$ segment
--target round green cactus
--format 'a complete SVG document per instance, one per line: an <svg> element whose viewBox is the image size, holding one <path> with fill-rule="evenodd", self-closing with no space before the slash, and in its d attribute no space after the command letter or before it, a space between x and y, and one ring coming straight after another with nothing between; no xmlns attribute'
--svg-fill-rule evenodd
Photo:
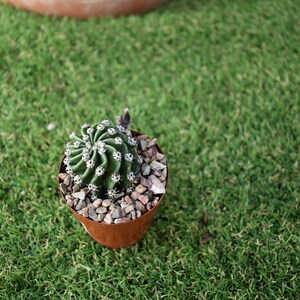
<svg viewBox="0 0 300 300"><path fill-rule="evenodd" d="M73 178L75 183L83 187L88 187L94 198L99 197L103 197L114 198L117 193L126 191L131 188L132 183L138 174L142 160L137 153L137 147L135 139L132 136L130 130L121 125L113 126L110 121L104 120L103 122L93 125L84 124L81 129L81 135L77 135L74 131L70 135L71 141L67 144L64 162L66 166L66 170Z"/></svg>

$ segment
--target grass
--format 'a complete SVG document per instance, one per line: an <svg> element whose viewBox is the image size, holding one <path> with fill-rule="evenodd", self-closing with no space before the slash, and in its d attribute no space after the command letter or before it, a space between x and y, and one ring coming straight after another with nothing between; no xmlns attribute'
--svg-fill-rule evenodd
<svg viewBox="0 0 300 300"><path fill-rule="evenodd" d="M0 4L0 200L0 299L261 299L299 299L300 253L299 221L300 131L300 58L300 9L298 1L286 0L221 1L213 0L175 0L156 11L145 15L84 21L51 18L31 14ZM112 118L128 106L134 120L134 128L157 138L168 158L170 169L169 190L148 235L138 244L123 250L109 250L93 241L66 208L57 190L57 171L69 132L86 122L96 122L106 117ZM201 221L204 212L209 216L208 226L203 226ZM205 244L202 238L208 232L213 238ZM56 124L55 130L47 131L48 123Z"/></svg>

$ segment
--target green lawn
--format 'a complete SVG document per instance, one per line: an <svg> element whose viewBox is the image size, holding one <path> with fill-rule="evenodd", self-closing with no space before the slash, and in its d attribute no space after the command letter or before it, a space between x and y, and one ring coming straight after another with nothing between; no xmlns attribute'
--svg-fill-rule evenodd
<svg viewBox="0 0 300 300"><path fill-rule="evenodd" d="M79 21L34 15L0 4L0 294L0 299L146 299L300 299L300 185L300 8L299 1L285 0L224 1L220 0L175 0L153 13L125 18ZM129 107L134 123L132 127L157 138L169 160L170 174L169 186L165 199L147 236L138 244L128 249L110 250L94 242L70 213L57 191L57 171L69 133L86 122L92 123L119 115L125 107ZM204 226L201 221L204 211L209 216L208 226ZM46 130L49 123L57 125L53 131ZM203 236L209 233L213 238L205 243Z"/></svg>

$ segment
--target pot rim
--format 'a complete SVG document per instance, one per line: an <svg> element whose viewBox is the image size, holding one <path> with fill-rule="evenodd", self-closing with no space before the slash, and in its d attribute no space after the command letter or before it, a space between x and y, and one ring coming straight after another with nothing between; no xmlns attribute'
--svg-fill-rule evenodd
<svg viewBox="0 0 300 300"><path fill-rule="evenodd" d="M154 208L159 206L161 203L163 199L166 192L162 194L161 194L160 198L155 206L145 213L138 218L123 223L115 224L111 224L101 223L97 221L95 221L89 218L85 218L87 222L97 223L98 226L110 226L112 225L117 227L118 226L123 226L130 223L132 224L135 222L137 222L142 218L149 214ZM64 165L63 161L65 157L65 154L62 159L59 167L58 174L63 173L60 171L64 171ZM64 182L58 176L58 188L63 199L66 200L65 195L61 192L60 187L60 183ZM166 164L167 172L166 183L165 187L166 189L168 185L169 173L169 167L167 162ZM83 217L76 210L71 207L65 202L68 208L74 213L81 217ZM141 135L146 135L138 131L130 129L130 130L133 134L138 136ZM156 144L156 146L158 150L161 154L164 154L158 144ZM150 138L147 136L146 134L147 138Z"/></svg>

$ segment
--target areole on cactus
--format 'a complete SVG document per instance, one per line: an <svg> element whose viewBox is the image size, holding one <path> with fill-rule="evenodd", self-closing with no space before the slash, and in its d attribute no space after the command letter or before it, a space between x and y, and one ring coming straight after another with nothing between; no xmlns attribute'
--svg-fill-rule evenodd
<svg viewBox="0 0 300 300"><path fill-rule="evenodd" d="M118 125L114 126L109 120L105 120L98 124L91 125L85 124L82 126L80 135L73 132L70 135L71 142L67 143L64 162L66 166L66 172L70 174L73 178L75 183L82 187L88 187L92 194L93 198L102 197L114 198L118 192L127 192L139 172L142 160L138 154L136 142L128 128L130 123L130 117L127 109L119 119Z"/></svg>

